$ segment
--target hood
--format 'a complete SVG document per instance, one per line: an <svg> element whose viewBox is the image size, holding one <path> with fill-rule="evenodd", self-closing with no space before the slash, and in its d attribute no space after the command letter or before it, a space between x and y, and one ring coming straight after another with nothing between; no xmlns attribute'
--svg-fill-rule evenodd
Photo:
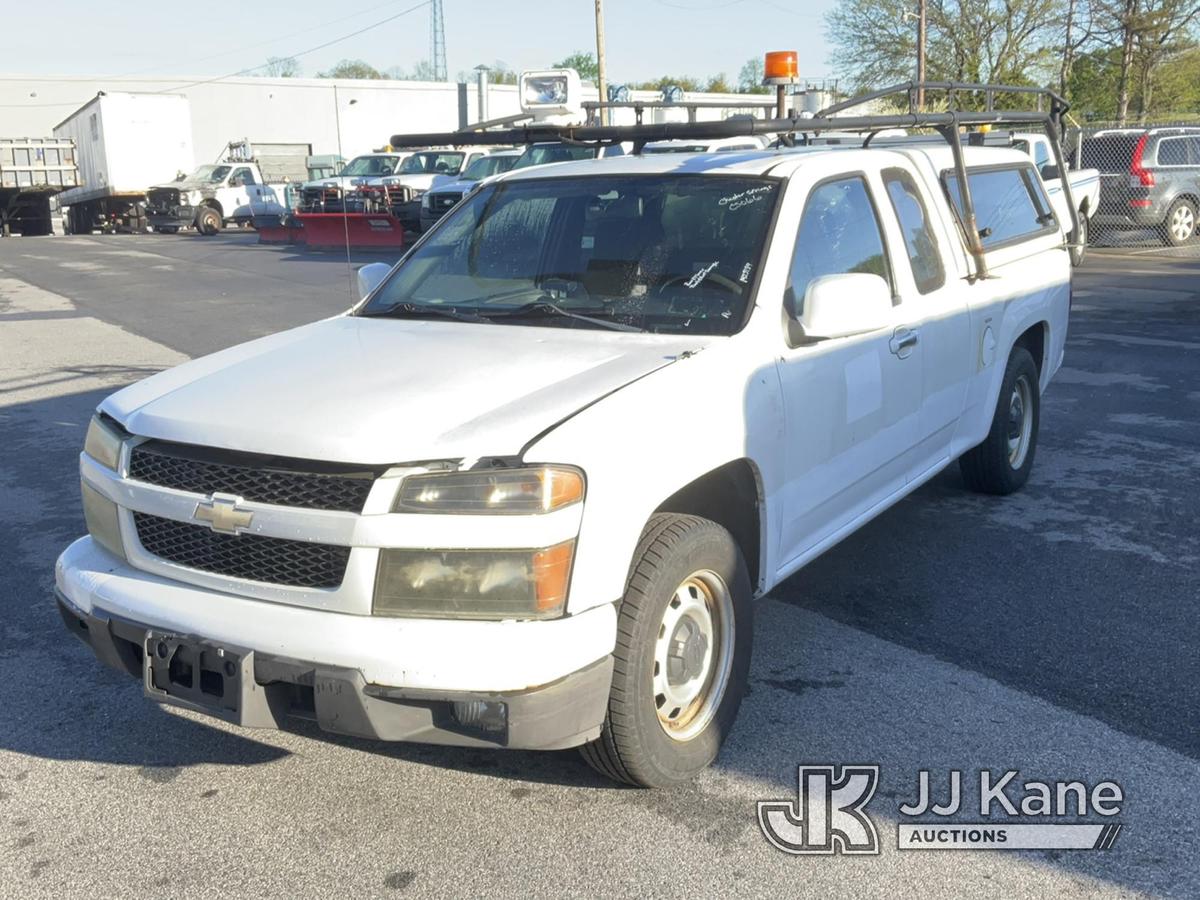
<svg viewBox="0 0 1200 900"><path fill-rule="evenodd" d="M292 457L377 465L410 461L518 454L531 439L588 404L677 359L682 351L698 349L713 338L648 335L573 329L339 316L222 351L148 378L109 397L100 407L135 434L174 441Z"/></svg>
<svg viewBox="0 0 1200 900"><path fill-rule="evenodd" d="M456 179L443 184L437 185L433 190L440 194L451 194L464 195L474 188L478 182L471 179Z"/></svg>
<svg viewBox="0 0 1200 900"><path fill-rule="evenodd" d="M426 173L427 174L395 175L387 177L387 185L392 186L402 186L418 191L427 191L433 189L438 189L455 181L458 176L443 174Z"/></svg>
<svg viewBox="0 0 1200 900"><path fill-rule="evenodd" d="M382 181L384 176L333 176L305 183L303 188L330 187L338 187L346 189L368 185L379 185Z"/></svg>
<svg viewBox="0 0 1200 900"><path fill-rule="evenodd" d="M147 192L170 189L185 193L207 189L215 189L221 186L219 183L203 181L189 180L184 180L153 186L147 189Z"/></svg>

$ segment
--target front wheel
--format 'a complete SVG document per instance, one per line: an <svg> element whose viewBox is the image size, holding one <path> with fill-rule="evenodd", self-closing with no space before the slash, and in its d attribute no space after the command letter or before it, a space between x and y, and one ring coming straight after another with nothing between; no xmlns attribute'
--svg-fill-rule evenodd
<svg viewBox="0 0 1200 900"><path fill-rule="evenodd" d="M206 236L213 236L219 233L223 224L220 213L211 207L206 207L198 213L196 221L197 230L202 234Z"/></svg>
<svg viewBox="0 0 1200 900"><path fill-rule="evenodd" d="M748 678L753 633L752 595L746 564L732 535L717 523L694 516L656 513L644 530L619 613L613 682L601 737L581 749L586 761L598 771L614 780L644 787L665 787L690 780L714 760L736 717Z"/></svg>
<svg viewBox="0 0 1200 900"><path fill-rule="evenodd" d="M1040 418L1040 397L1038 371L1032 356L1024 347L1016 347L1009 357L991 427L985 440L960 458L960 469L967 486L974 491L997 495L1007 495L1020 489L1028 479L1034 461Z"/></svg>

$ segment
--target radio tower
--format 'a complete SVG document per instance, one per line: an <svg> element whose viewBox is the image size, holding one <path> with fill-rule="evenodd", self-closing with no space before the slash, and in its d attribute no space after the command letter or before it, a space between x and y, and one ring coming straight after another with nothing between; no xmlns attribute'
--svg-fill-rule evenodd
<svg viewBox="0 0 1200 900"><path fill-rule="evenodd" d="M431 0L431 15L430 19L431 43L431 61L434 81L448 81L442 0Z"/></svg>

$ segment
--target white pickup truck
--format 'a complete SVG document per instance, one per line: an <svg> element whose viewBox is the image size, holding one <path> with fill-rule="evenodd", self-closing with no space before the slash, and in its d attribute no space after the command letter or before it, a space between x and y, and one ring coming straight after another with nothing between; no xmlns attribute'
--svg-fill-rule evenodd
<svg viewBox="0 0 1200 900"><path fill-rule="evenodd" d="M184 228L195 228L198 233L208 236L216 235L225 224L249 224L255 216L282 215L288 212L286 197L287 184L269 184L257 164L252 161L230 161L217 164L202 165L184 179L149 188L147 192L147 221L157 233L175 233Z"/></svg>
<svg viewBox="0 0 1200 900"><path fill-rule="evenodd" d="M363 300L347 313L194 360L114 393L96 410L79 463L88 534L67 547L56 564L57 601L65 624L105 662L140 679L146 696L253 726L277 727L297 715L333 733L487 747L579 748L598 771L634 785L671 785L692 777L716 757L745 693L754 633L754 600L957 460L969 489L1002 496L1023 486L1035 461L1042 394L1063 360L1072 272L1064 230L1030 157L1012 148L962 148L982 247L965 245L953 147L945 145L626 156L513 170L485 184L447 214L394 268L378 263L358 271Z"/></svg>
<svg viewBox="0 0 1200 900"><path fill-rule="evenodd" d="M1065 223L1070 221L1067 198L1063 191L1061 176L1047 135L1033 132L1019 132L1012 135L1013 145L1029 155L1042 178L1054 209L1060 220ZM1077 240L1071 245L1072 264L1080 265L1085 257L1089 231L1089 221L1098 211L1100 191L1100 171L1093 168L1069 169L1068 176L1071 196L1076 208L1080 232Z"/></svg>

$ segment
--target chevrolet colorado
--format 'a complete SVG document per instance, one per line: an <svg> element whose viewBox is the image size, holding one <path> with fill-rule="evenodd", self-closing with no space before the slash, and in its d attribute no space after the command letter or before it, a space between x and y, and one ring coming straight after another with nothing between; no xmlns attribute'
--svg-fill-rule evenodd
<svg viewBox="0 0 1200 900"><path fill-rule="evenodd" d="M641 786L675 785L710 764L733 725L748 680L755 599L957 460L968 488L1002 496L1026 483L1037 451L1041 396L1063 360L1072 270L1064 230L1030 156L1011 148L902 145L623 156L512 170L485 183L442 218L396 266L368 265L357 274L363 298L350 312L194 360L123 389L100 403L79 461L87 532L56 563L57 601L65 624L105 662L142 680L146 696L253 726L275 727L298 715L340 734L487 747L578 748L601 773Z"/></svg>

